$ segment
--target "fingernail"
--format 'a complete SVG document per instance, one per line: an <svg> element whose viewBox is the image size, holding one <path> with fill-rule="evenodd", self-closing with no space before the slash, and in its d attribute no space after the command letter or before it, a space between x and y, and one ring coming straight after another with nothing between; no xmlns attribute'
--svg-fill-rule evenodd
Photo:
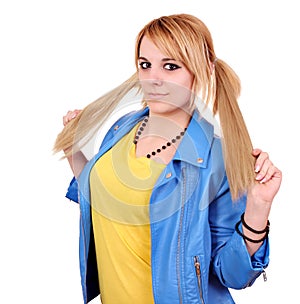
<svg viewBox="0 0 300 304"><path fill-rule="evenodd" d="M261 176L263 175L259 174L256 176L256 180L259 180L263 177Z"/></svg>
<svg viewBox="0 0 300 304"><path fill-rule="evenodd" d="M259 165L258 164L255 168L255 172L258 173L260 169Z"/></svg>
<svg viewBox="0 0 300 304"><path fill-rule="evenodd" d="M261 184L265 183L267 179L265 177L264 179L260 181L260 185Z"/></svg>

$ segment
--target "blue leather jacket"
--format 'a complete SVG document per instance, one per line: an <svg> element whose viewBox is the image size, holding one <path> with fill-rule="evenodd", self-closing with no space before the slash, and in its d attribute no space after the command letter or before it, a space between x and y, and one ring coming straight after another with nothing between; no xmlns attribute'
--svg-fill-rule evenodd
<svg viewBox="0 0 300 304"><path fill-rule="evenodd" d="M245 197L236 202L232 202L224 167L220 138L214 135L214 128L195 110L184 137L172 161L165 167L154 188L150 199L151 251L153 295L156 304L217 304L234 303L228 288L241 289L251 285L267 266L269 261L269 245L267 239L254 256L250 257L242 237L237 234L234 228L245 208ZM72 200L80 203L80 266L84 303L88 302L99 294L99 288L91 222L90 203L89 174L92 167L98 159L135 126L148 112L147 108L140 111L129 113L118 120L111 128L106 135L97 154L87 164L77 180L73 177L66 196Z"/></svg>

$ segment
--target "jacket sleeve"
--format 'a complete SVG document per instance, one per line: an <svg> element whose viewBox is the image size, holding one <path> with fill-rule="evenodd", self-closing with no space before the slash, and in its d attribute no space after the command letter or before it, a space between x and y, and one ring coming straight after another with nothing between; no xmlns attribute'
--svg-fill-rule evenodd
<svg viewBox="0 0 300 304"><path fill-rule="evenodd" d="M232 202L230 193L226 177L225 176L224 182L217 196L214 201L210 206L210 222L212 237L212 265L214 273L217 275L221 283L228 288L241 289L252 285L268 265L269 261L269 243L267 238L257 252L251 257L247 250L245 242L241 236L235 230L235 225L240 219L241 214L244 212L246 204L246 196L242 197L239 201Z"/></svg>
<svg viewBox="0 0 300 304"><path fill-rule="evenodd" d="M74 176L70 183L65 196L69 199L77 203L79 202L78 193L78 183L75 177Z"/></svg>

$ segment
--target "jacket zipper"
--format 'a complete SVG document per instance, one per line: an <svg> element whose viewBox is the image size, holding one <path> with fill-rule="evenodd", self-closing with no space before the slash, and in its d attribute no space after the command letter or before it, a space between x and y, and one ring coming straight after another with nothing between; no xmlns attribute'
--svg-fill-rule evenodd
<svg viewBox="0 0 300 304"><path fill-rule="evenodd" d="M183 302L182 292L181 289L180 270L180 257L181 237L182 231L184 212L185 201L186 191L186 179L185 168L182 169L182 173L183 179L182 177L183 183L181 199L181 205L180 218L178 235L177 246L176 268L177 274L178 286L178 290L179 300L180 304L184 303Z"/></svg>
<svg viewBox="0 0 300 304"><path fill-rule="evenodd" d="M197 280L197 283L200 297L201 303L202 304L204 304L203 293L202 289L201 274L201 269L199 260L198 256L194 256L194 263Z"/></svg>

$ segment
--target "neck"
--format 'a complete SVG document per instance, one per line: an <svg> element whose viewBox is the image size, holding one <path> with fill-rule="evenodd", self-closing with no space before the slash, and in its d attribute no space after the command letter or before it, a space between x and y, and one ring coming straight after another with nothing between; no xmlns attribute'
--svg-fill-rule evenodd
<svg viewBox="0 0 300 304"><path fill-rule="evenodd" d="M178 110L174 111L164 114L156 113L152 113L150 109L149 113L148 130L151 131L155 131L159 130L164 131L161 129L172 130L174 127L174 131L187 128L188 125L190 121L192 114L182 110Z"/></svg>
<svg viewBox="0 0 300 304"><path fill-rule="evenodd" d="M182 110L172 111L174 112L169 111L167 116L165 111L162 115L162 113L152 112L150 107L149 117L145 118L140 124L135 135L133 142L136 146L136 156L146 156L160 162L167 164L173 157L184 135L192 114Z"/></svg>

